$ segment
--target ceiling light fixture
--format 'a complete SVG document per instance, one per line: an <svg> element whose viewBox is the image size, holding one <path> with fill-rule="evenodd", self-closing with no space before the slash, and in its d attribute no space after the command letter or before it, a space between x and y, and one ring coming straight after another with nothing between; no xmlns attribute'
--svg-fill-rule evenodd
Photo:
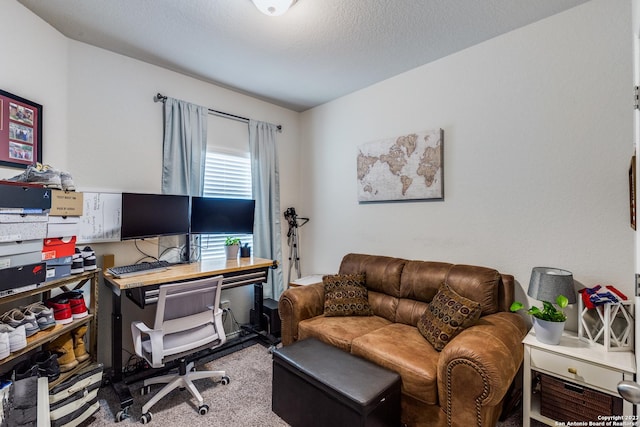
<svg viewBox="0 0 640 427"><path fill-rule="evenodd" d="M255 6L263 13L269 16L279 16L284 14L297 0L252 0Z"/></svg>

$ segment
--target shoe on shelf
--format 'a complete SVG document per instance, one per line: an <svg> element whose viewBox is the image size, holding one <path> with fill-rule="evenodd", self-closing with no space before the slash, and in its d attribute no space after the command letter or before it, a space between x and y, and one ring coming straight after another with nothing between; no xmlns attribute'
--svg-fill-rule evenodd
<svg viewBox="0 0 640 427"><path fill-rule="evenodd" d="M58 297L65 300L68 300L72 314L72 319L78 319L86 317L88 314L88 310L84 299L82 290L73 290L59 295Z"/></svg>
<svg viewBox="0 0 640 427"><path fill-rule="evenodd" d="M86 350L84 339L85 334L87 333L88 327L86 324L77 328L71 332L72 337L73 341L74 354L76 358L80 363L90 358L90 354Z"/></svg>
<svg viewBox="0 0 640 427"><path fill-rule="evenodd" d="M59 189L60 190L63 188L59 172L45 165L38 163L35 165L29 165L24 172L14 177L8 179L8 181L29 183L36 184L40 184L47 188Z"/></svg>
<svg viewBox="0 0 640 427"><path fill-rule="evenodd" d="M57 324L62 324L62 325L70 323L73 321L73 317L71 307L69 300L58 295L45 301L45 305L53 310L55 320Z"/></svg>
<svg viewBox="0 0 640 427"><path fill-rule="evenodd" d="M0 316L0 321L13 327L16 328L21 325L25 325L25 331L26 337L30 337L40 331L35 315L31 314L24 314L19 308L15 308L6 312Z"/></svg>
<svg viewBox="0 0 640 427"><path fill-rule="evenodd" d="M35 353L31 358L31 363L37 367L38 375L40 377L47 377L49 382L57 380L60 375L60 369L58 361L58 355L47 350L43 350Z"/></svg>
<svg viewBox="0 0 640 427"><path fill-rule="evenodd" d="M24 325L20 325L19 327L15 328L9 325L4 323L0 323L0 333L4 332L8 334L10 347L10 352L13 353L21 350L25 348L27 344L25 329Z"/></svg>
<svg viewBox="0 0 640 427"><path fill-rule="evenodd" d="M83 265L84 271L91 271L96 270L97 266L95 253L90 246L86 246L82 251Z"/></svg>
<svg viewBox="0 0 640 427"><path fill-rule="evenodd" d="M82 255L79 248L75 248L75 252L72 256L71 274L82 274L84 271L84 263Z"/></svg>
<svg viewBox="0 0 640 427"><path fill-rule="evenodd" d="M54 340L47 344L46 349L58 355L58 363L60 372L66 372L71 370L80 364L76 359L73 347L73 341L70 331L61 335Z"/></svg>
<svg viewBox="0 0 640 427"><path fill-rule="evenodd" d="M56 323L54 316L53 309L46 307L42 302L35 302L25 307L21 308L22 312L27 316L31 315L35 316L38 326L40 330L47 330L51 328L55 327Z"/></svg>
<svg viewBox="0 0 640 427"><path fill-rule="evenodd" d="M38 367L32 363L30 359L25 360L15 365L13 372L13 379L16 381L31 377L38 377Z"/></svg>
<svg viewBox="0 0 640 427"><path fill-rule="evenodd" d="M10 354L11 353L10 348L9 333L7 332L0 332L0 360L7 358Z"/></svg>

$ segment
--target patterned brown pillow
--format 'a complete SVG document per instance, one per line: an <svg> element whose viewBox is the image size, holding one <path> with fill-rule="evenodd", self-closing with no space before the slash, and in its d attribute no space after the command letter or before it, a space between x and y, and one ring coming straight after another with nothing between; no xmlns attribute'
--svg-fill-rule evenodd
<svg viewBox="0 0 640 427"><path fill-rule="evenodd" d="M328 317L339 316L367 316L374 315L368 301L368 292L365 286L365 274L347 274L345 275L324 275L323 280L325 294L324 309L324 315Z"/></svg>
<svg viewBox="0 0 640 427"><path fill-rule="evenodd" d="M449 288L446 283L442 283L437 294L436 294L419 320L417 326L420 332L433 346L437 351L441 351L447 343L466 328L473 325L477 321L481 314L481 304L461 296Z"/></svg>

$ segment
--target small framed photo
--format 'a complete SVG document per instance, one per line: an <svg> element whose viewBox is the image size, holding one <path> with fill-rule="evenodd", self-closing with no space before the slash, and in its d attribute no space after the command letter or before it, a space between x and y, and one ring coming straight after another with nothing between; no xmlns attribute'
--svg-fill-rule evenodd
<svg viewBox="0 0 640 427"><path fill-rule="evenodd" d="M42 105L41 105L0 89L0 166L24 168L37 162L42 162Z"/></svg>

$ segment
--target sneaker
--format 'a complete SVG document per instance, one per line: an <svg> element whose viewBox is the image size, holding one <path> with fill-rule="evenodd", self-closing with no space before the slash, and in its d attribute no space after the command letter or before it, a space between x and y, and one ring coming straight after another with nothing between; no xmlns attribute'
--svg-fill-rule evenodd
<svg viewBox="0 0 640 427"><path fill-rule="evenodd" d="M38 377L47 377L49 382L57 380L60 375L60 369L57 354L51 352L46 350L44 350L35 353L31 358L31 363L37 367Z"/></svg>
<svg viewBox="0 0 640 427"><path fill-rule="evenodd" d="M73 321L73 317L70 303L68 299L64 298L60 295L49 299L45 301L45 305L53 310L55 320L57 324L62 324L62 325L71 323Z"/></svg>
<svg viewBox="0 0 640 427"><path fill-rule="evenodd" d="M26 347L27 343L26 335L24 325L14 328L9 325L4 323L0 323L0 333L4 332L8 334L9 338L10 352L13 353L23 349Z"/></svg>
<svg viewBox="0 0 640 427"><path fill-rule="evenodd" d="M10 354L10 350L9 333L5 332L0 332L0 360L7 358Z"/></svg>
<svg viewBox="0 0 640 427"><path fill-rule="evenodd" d="M84 263L82 255L79 248L75 248L75 252L72 257L71 274L82 274L84 271Z"/></svg>
<svg viewBox="0 0 640 427"><path fill-rule="evenodd" d="M47 188L62 189L62 185L60 173L50 168L46 168L38 162L36 165L29 165L24 172L19 175L8 179L8 181L21 182L27 183L40 184Z"/></svg>
<svg viewBox="0 0 640 427"><path fill-rule="evenodd" d="M37 322L40 330L46 330L54 327L56 324L53 312L53 310L47 307L43 303L37 302L27 306L22 309L23 314L27 315L31 315L35 316Z"/></svg>
<svg viewBox="0 0 640 427"><path fill-rule="evenodd" d="M27 378L32 377L38 377L38 366L33 364L31 360L27 359L15 365L13 372L13 379L16 381Z"/></svg>
<svg viewBox="0 0 640 427"><path fill-rule="evenodd" d="M88 314L88 310L81 290L73 290L59 295L59 297L68 300L71 310L73 319L78 319L86 317Z"/></svg>
<svg viewBox="0 0 640 427"><path fill-rule="evenodd" d="M84 271L89 271L96 270L97 267L96 262L96 257L94 251L88 246L86 246L82 251L82 255L83 261Z"/></svg>
<svg viewBox="0 0 640 427"><path fill-rule="evenodd" d="M35 315L31 314L24 314L19 308L14 308L0 316L0 321L11 326L11 327L16 328L21 325L25 326L26 337L30 337L40 331Z"/></svg>
<svg viewBox="0 0 640 427"><path fill-rule="evenodd" d="M60 174L62 189L65 191L75 191L75 184L74 182L71 174L67 172L61 170Z"/></svg>

